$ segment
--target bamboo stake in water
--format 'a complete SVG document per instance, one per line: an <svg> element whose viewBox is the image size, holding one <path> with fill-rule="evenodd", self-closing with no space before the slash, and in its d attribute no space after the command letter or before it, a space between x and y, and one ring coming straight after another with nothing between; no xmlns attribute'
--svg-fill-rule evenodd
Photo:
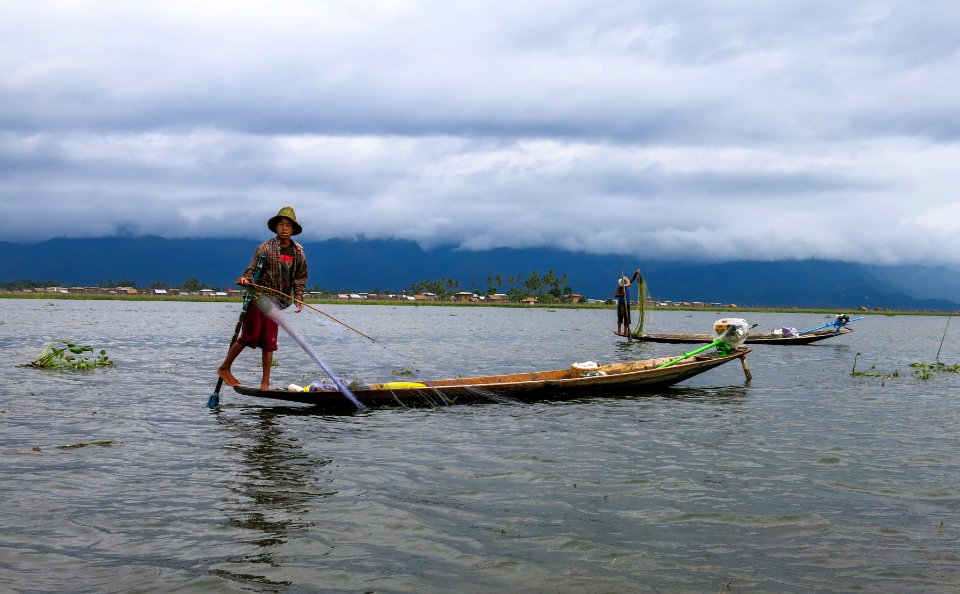
<svg viewBox="0 0 960 594"><path fill-rule="evenodd" d="M939 355L941 351L942 347L952 315L948 317L948 319L939 348L938 349L936 357L936 362L939 363Z"/></svg>

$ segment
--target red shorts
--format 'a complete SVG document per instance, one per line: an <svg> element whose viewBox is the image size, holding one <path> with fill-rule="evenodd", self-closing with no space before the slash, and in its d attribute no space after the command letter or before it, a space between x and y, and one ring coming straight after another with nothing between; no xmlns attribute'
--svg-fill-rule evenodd
<svg viewBox="0 0 960 594"><path fill-rule="evenodd" d="M238 343L254 348L260 348L266 352L273 352L277 350L278 326L276 322L261 312L255 303L251 303L244 318L240 335L237 340Z"/></svg>

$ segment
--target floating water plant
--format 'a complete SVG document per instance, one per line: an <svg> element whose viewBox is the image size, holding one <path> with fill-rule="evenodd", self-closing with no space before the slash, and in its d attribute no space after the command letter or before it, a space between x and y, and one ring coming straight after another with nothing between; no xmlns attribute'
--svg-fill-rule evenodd
<svg viewBox="0 0 960 594"><path fill-rule="evenodd" d="M929 380L939 373L960 373L960 364L948 365L942 362L938 361L934 363L913 362L908 365L913 369L913 378L924 380ZM866 371L860 371L856 370L857 360L862 354L858 352L855 357L853 367L850 375L856 377L875 377L890 378L899 377L899 370L896 370L892 373L880 373L875 370L875 366L871 365Z"/></svg>
<svg viewBox="0 0 960 594"><path fill-rule="evenodd" d="M919 362L909 364L910 367L914 368L913 374L915 378L924 380L931 379L937 373L943 372L956 373L960 372L960 364L948 365L942 362L937 361L936 363L930 364Z"/></svg>
<svg viewBox="0 0 960 594"><path fill-rule="evenodd" d="M48 344L35 359L20 367L32 367L44 369L63 369L86 370L101 367L109 367L114 366L114 362L109 359L105 350L101 349L98 354L94 354L92 345L80 345L68 340L57 340Z"/></svg>
<svg viewBox="0 0 960 594"><path fill-rule="evenodd" d="M892 373L883 373L876 371L875 365L871 365L866 371L860 371L856 370L857 360L861 355L859 351L855 357L853 367L850 375L854 377L870 377L893 378L899 377L899 370L896 370Z"/></svg>

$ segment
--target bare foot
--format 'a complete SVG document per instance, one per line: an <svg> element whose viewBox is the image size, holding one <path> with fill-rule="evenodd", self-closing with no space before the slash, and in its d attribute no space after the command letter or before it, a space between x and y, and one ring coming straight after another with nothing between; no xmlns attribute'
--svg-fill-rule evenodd
<svg viewBox="0 0 960 594"><path fill-rule="evenodd" d="M228 386L233 387L240 385L239 381L231 372L230 368L218 368L217 372L219 377L223 379L223 380Z"/></svg>
<svg viewBox="0 0 960 594"><path fill-rule="evenodd" d="M261 383L260 390L263 391L267 391L270 389L269 384L270 383Z"/></svg>

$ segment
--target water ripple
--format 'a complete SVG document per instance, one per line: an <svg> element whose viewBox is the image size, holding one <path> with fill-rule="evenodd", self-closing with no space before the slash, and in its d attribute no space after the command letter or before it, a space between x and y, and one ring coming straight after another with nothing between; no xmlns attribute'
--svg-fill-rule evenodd
<svg viewBox="0 0 960 594"><path fill-rule="evenodd" d="M259 403L224 389L219 410L204 407L238 315L238 304L0 300L7 387L0 395L0 485L7 496L0 517L0 572L12 592L240 591L425 592L901 591L954 592L960 589L960 465L954 451L960 434L960 377L850 378L852 362L891 371L931 357L943 332L940 319L869 316L854 334L810 348L757 347L748 357L755 380L748 385L739 366L725 366L661 392L560 403L514 403L323 414L308 406ZM611 338L611 311L336 306L330 312L392 346L391 356L335 335L303 313L292 320L336 370L382 379L401 366L431 377L565 366L576 360L610 361L670 355L677 349ZM71 337L107 349L117 368L83 373L47 373L21 367L51 339ZM319 374L314 363L282 337L274 383L305 383ZM649 331L703 331L720 315L657 312ZM248 351L235 363L238 376L258 378L257 355ZM822 323L820 316L801 314L789 324L808 328ZM755 314L763 327L784 324L775 314ZM947 336L943 353L956 358L960 341Z"/></svg>

